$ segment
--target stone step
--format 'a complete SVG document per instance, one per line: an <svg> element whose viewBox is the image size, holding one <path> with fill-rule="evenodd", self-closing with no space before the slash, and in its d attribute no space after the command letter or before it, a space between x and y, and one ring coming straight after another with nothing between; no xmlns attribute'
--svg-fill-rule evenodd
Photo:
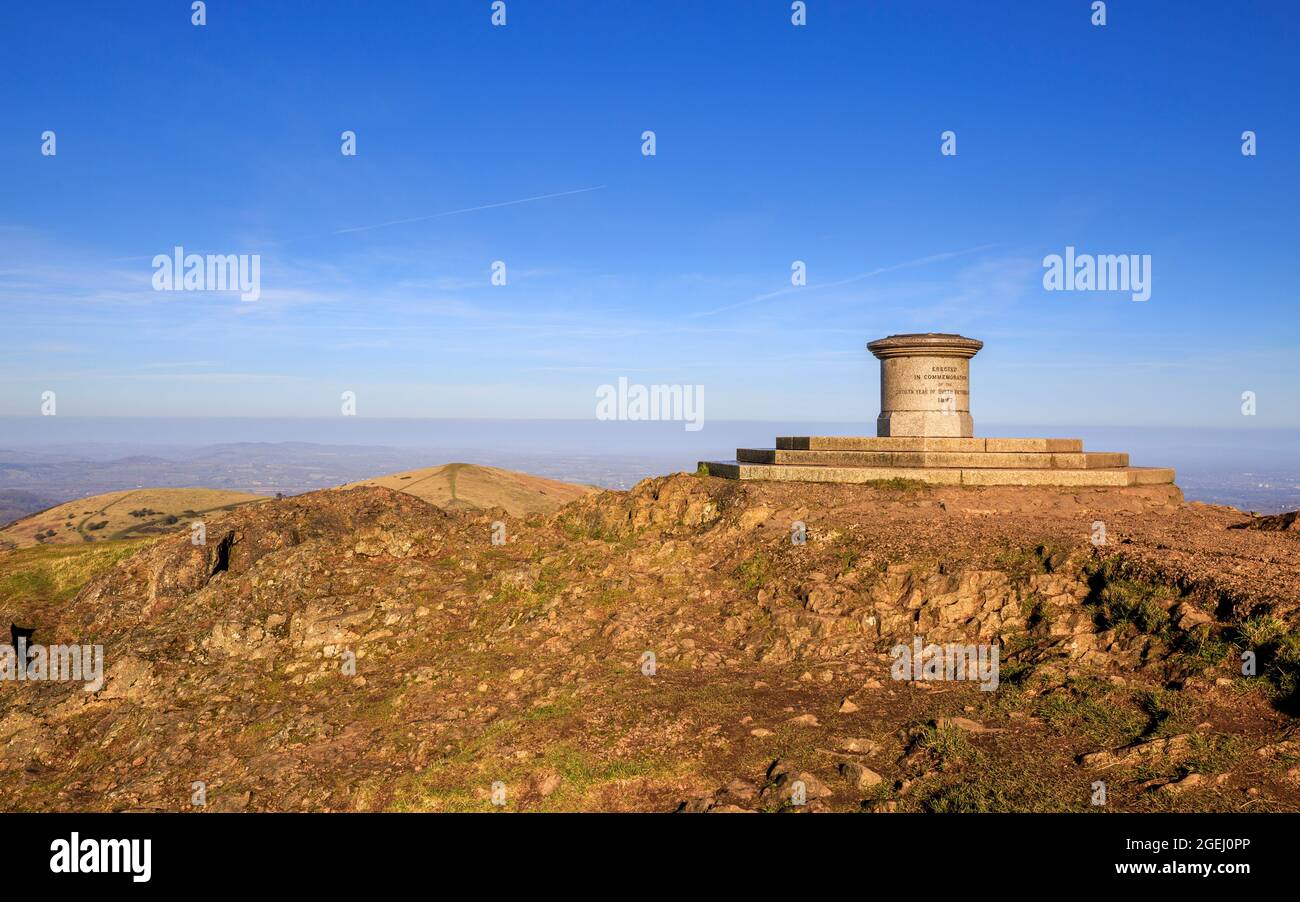
<svg viewBox="0 0 1300 902"><path fill-rule="evenodd" d="M902 468L935 467L1020 469L1087 469L1120 468L1129 466L1128 454L1120 452L1090 452L1068 453L1038 452L963 451L791 450L777 449L737 449L737 460L742 463L826 466L869 466Z"/></svg>
<svg viewBox="0 0 1300 902"><path fill-rule="evenodd" d="M1129 467L1086 469L930 467L810 466L782 464L763 464L730 461L726 462L701 462L711 475L730 479L838 483L865 483L903 479L935 484L977 486L1015 486L1110 487L1173 484L1175 476L1174 469Z"/></svg>
<svg viewBox="0 0 1300 902"><path fill-rule="evenodd" d="M926 451L949 452L980 452L1079 453L1083 451L1082 439L1066 438L969 438L937 437L870 437L848 436L795 436L776 438L777 450L872 451L890 451L909 452Z"/></svg>

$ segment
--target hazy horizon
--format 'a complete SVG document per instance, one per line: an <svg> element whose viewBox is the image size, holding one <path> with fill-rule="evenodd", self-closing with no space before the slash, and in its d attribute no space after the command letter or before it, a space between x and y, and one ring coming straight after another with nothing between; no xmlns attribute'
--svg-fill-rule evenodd
<svg viewBox="0 0 1300 902"><path fill-rule="evenodd" d="M224 418L0 417L0 490L63 487L47 497L62 499L144 485L198 485L258 492L293 494L398 471L459 462L496 466L567 481L624 489L647 477L692 470L699 460L731 459L737 447L772 447L775 435L875 433L869 424L858 422L707 421L699 432L687 432L681 423L538 419ZM1187 499L1269 513L1300 509L1300 429L1167 428L1126 426L977 424L976 435L1083 438L1087 450L1127 451L1135 466L1172 466ZM172 467L133 466L133 456L171 461Z"/></svg>

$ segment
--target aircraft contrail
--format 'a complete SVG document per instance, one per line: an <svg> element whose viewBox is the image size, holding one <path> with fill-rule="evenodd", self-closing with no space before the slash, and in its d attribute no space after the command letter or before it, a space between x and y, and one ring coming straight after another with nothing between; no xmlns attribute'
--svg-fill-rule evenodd
<svg viewBox="0 0 1300 902"><path fill-rule="evenodd" d="M369 225L339 229L329 233L334 235L360 232L403 224L424 221L461 214L527 203L602 190L607 185L599 185L566 191L547 194L453 210L422 216ZM110 258L110 262L125 262L153 259L153 254L127 257ZM324 236L319 232L317 235L267 242L272 246Z"/></svg>
<svg viewBox="0 0 1300 902"><path fill-rule="evenodd" d="M948 259L988 249L997 246L991 243L962 250L932 255L877 269L835 281L805 286L793 286L761 294L754 297L715 309L688 314L688 319L709 316L747 306L775 297L795 292L832 288L893 271Z"/></svg>
<svg viewBox="0 0 1300 902"><path fill-rule="evenodd" d="M603 189L606 185L600 185L567 191L541 195L449 211L428 215L397 220L376 224L335 230L333 234L351 233L428 220L466 213L491 209L590 192Z"/></svg>

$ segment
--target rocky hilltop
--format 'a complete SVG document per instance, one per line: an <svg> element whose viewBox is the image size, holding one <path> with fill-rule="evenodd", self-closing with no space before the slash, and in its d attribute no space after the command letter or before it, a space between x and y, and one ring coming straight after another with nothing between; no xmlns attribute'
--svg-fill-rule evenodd
<svg viewBox="0 0 1300 902"><path fill-rule="evenodd" d="M80 684L0 682L0 808L7 810L413 810L880 811L1094 810L1100 783L1108 810L1300 810L1300 739L1295 720L1300 650L1299 536L1289 522L1256 521L1234 509L1184 503L1175 486L1090 490L738 482L682 473L580 498L548 515L445 510L383 486L325 491L236 509L210 522L204 547L182 534L153 540L93 579L68 601L17 613L36 619L36 641L102 643L107 661L105 686L89 693ZM999 647L998 685L894 678L890 649L918 637ZM1242 675L1241 653L1254 652L1254 675Z"/></svg>

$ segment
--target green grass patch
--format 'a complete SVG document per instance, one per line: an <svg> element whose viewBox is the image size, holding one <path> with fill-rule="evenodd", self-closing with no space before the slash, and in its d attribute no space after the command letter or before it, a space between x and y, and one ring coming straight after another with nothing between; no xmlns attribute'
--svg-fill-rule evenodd
<svg viewBox="0 0 1300 902"><path fill-rule="evenodd" d="M576 712L579 706L575 697L571 694L562 696L554 701L529 709L525 714L525 718L529 720L542 720L553 719L570 716Z"/></svg>
<svg viewBox="0 0 1300 902"><path fill-rule="evenodd" d="M1185 774L1194 772L1209 775L1213 775L1228 772L1246 750L1246 744L1242 736L1223 734L1196 734L1191 735L1189 756L1184 763Z"/></svg>
<svg viewBox="0 0 1300 902"><path fill-rule="evenodd" d="M79 545L44 545L0 553L0 598L12 616L19 616L68 601L89 581L104 573L137 550L151 543L154 539L135 539L117 542L101 542Z"/></svg>
<svg viewBox="0 0 1300 902"><path fill-rule="evenodd" d="M1255 615L1240 621L1236 626L1236 632L1247 648L1258 648L1267 647L1280 642L1286 637L1287 631L1285 623L1276 617L1263 615Z"/></svg>
<svg viewBox="0 0 1300 902"><path fill-rule="evenodd" d="M1151 689L1138 692L1134 698L1139 711L1147 717L1148 721L1143 733L1143 738L1161 738L1183 732L1191 725L1187 723L1188 714L1192 707L1190 700L1182 693L1164 689Z"/></svg>
<svg viewBox="0 0 1300 902"><path fill-rule="evenodd" d="M1115 579L1105 583L1095 599L1099 624L1103 628L1118 629L1130 624L1137 632L1163 638L1169 636L1171 625L1168 610L1179 595L1172 587L1154 585L1127 579Z"/></svg>
<svg viewBox="0 0 1300 902"><path fill-rule="evenodd" d="M1150 722L1150 718L1104 681L1094 678L1070 679L1061 687L1042 697L1035 708L1035 714L1062 734L1083 734L1093 745L1109 747L1124 745L1137 739Z"/></svg>
<svg viewBox="0 0 1300 902"><path fill-rule="evenodd" d="M1031 593L1021 599L1020 604L1021 610L1026 620L1027 629L1031 632L1049 632L1054 619L1052 610L1049 602L1036 593Z"/></svg>
<svg viewBox="0 0 1300 902"><path fill-rule="evenodd" d="M611 543L623 542L630 537L603 523L597 517L590 515L585 516L571 515L562 518L558 524L561 530L570 541L595 540Z"/></svg>
<svg viewBox="0 0 1300 902"><path fill-rule="evenodd" d="M758 553L738 566L736 576L742 588L747 591L756 591L766 586L770 578L772 567L772 561L766 554Z"/></svg>
<svg viewBox="0 0 1300 902"><path fill-rule="evenodd" d="M1015 801L1004 788L987 782L970 782L964 781L943 787L926 798L922 804L923 810L929 813L980 813L1016 811Z"/></svg>
<svg viewBox="0 0 1300 902"><path fill-rule="evenodd" d="M1237 646L1256 653L1257 674L1265 678L1276 687L1276 694L1285 709L1293 713L1300 708L1300 630L1290 630L1285 622L1273 616L1252 616L1236 624L1233 631Z"/></svg>
<svg viewBox="0 0 1300 902"><path fill-rule="evenodd" d="M1178 648L1179 662L1190 672L1199 673L1228 662L1235 650L1234 645L1224 638L1222 631L1207 623L1196 625L1182 635Z"/></svg>
<svg viewBox="0 0 1300 902"><path fill-rule="evenodd" d="M938 726L930 724L923 727L916 737L916 746L928 752L935 760L940 770L948 769L960 763L978 758L978 752L970 743L962 731L954 726Z"/></svg>
<svg viewBox="0 0 1300 902"><path fill-rule="evenodd" d="M1025 583L1033 576L1054 571L1065 565L1068 559L1068 550L1052 545L1038 545L1033 547L1005 547L995 556L994 561L998 567L1006 572L1012 583Z"/></svg>
<svg viewBox="0 0 1300 902"><path fill-rule="evenodd" d="M565 586L565 581L563 575L565 568L558 562L552 562L543 566L533 584L532 591L537 598L545 602L549 602L557 597Z"/></svg>

